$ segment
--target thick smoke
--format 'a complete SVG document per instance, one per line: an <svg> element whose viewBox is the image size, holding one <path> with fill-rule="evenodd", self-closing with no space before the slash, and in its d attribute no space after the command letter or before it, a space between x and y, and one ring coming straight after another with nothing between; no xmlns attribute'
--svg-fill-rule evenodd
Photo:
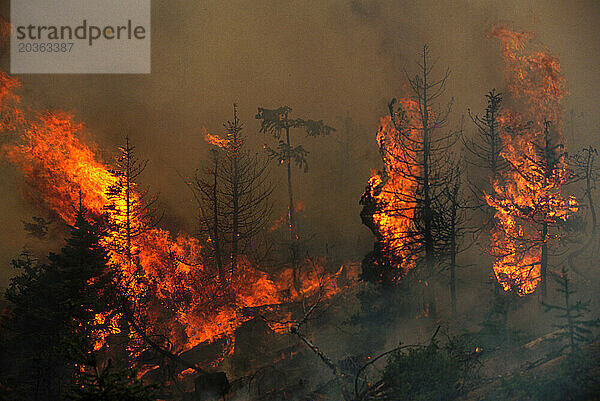
<svg viewBox="0 0 600 401"><path fill-rule="evenodd" d="M375 138L379 118L386 113L386 101L405 92L404 70L413 71L415 57L423 43L428 43L437 57L440 70L447 66L452 70L447 95L455 98L456 123L468 107L481 110L485 92L494 87L503 90L504 82L499 44L484 37L490 26L507 21L519 29L536 32L539 39L559 57L572 94L566 104L565 135L572 149L594 141L599 122L596 111L600 91L598 3L593 1L576 3L506 1L500 6L486 1L454 2L421 1L416 3L367 1L285 2L274 0L249 3L240 0L232 2L175 0L167 2L153 2L152 29L152 75L22 75L25 102L36 108L66 109L86 123L109 161L126 134L132 138L142 156L151 160L144 182L161 195L168 228L191 232L195 229L191 198L177 172L189 175L207 158L208 146L203 139L202 126L215 133L230 116L231 104L237 101L251 144L258 152L267 139L259 136L254 115L258 106L274 108L286 104L294 107L294 116L322 119L338 128L336 135L322 140L302 139L309 150L309 174L296 173L297 196L305 205L306 226L315 234L314 245L318 250L331 249L346 257L360 258L372 246L372 237L360 221L358 200L373 167L379 163ZM0 206L5 211L3 219L0 287L11 273L8 262L26 242L21 222L38 213L22 199L19 175L6 164L2 164ZM343 125L337 118L348 115L361 125L350 153L343 151ZM9 1L1 2L0 14L9 17ZM273 168L283 190L283 170ZM570 131L570 109L575 117L574 131ZM8 58L4 52L1 65L7 70ZM283 202L274 219L285 212Z"/></svg>

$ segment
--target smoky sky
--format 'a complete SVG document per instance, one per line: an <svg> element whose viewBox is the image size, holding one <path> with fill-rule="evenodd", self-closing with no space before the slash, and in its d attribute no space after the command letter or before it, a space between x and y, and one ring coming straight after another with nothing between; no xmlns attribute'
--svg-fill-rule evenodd
<svg viewBox="0 0 600 401"><path fill-rule="evenodd" d="M165 215L164 224L171 229L193 232L195 225L192 199L180 175L191 175L207 158L208 145L203 140L202 127L213 133L222 132L222 123L231 117L233 102L238 104L250 146L257 151L271 139L259 134L255 116L257 107L275 108L285 104L293 107L293 116L322 120L339 129L331 138L297 138L309 151L309 173L295 171L296 195L306 206L305 218L317 244L350 249L347 258L358 258L372 247L373 238L368 229L361 225L358 202L372 168L379 166L375 135L380 117L385 115L388 100L406 94L405 72L414 73L416 57L424 44L429 44L441 74L447 66L451 71L444 103L454 97L453 121L456 125L467 109L480 110L484 107L484 93L493 88L504 90L503 67L499 42L486 38L486 31L500 22L517 29L535 32L537 40L559 58L570 92L564 108L575 116L575 139L567 135L570 149L598 143L600 76L600 3L593 1L385 1L210 1L152 1L152 73L148 75L21 75L24 102L38 109L65 109L86 123L91 137L97 142L105 160L110 161L126 134L136 144L140 157L150 161L142 182L152 191L159 193ZM0 286L11 273L8 261L34 240L26 238L21 221L37 214L36 207L23 199L19 173L2 161L0 206L4 212L1 225ZM351 157L339 150L345 134L337 117L349 116L364 128L357 137ZM273 177L277 180L282 203L285 189L283 170L273 164ZM4 0L0 12L9 17L9 3ZM276 208L274 219L285 211L283 203ZM3 68L9 67L5 50L2 60ZM467 135L473 127L465 125Z"/></svg>

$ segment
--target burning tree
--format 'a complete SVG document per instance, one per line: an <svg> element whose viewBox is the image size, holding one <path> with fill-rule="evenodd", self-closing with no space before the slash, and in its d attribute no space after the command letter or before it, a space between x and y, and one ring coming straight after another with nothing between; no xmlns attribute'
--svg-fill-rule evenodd
<svg viewBox="0 0 600 401"><path fill-rule="evenodd" d="M495 209L496 226L492 228L491 254L495 257L494 270L498 280L506 290L513 290L521 294L532 293L541 280L542 296L545 296L550 242L560 238L558 231L562 223L578 208L574 198L562 196L562 188L571 176L566 164L561 132L561 111L560 102L566 91L558 60L544 51L528 52L526 44L533 38L532 34L512 31L501 25L493 29L489 35L501 39L509 90L514 99L521 102L526 111L526 115L506 109L500 116L501 137L504 149L501 155L509 168L493 181L493 192L486 195L487 203Z"/></svg>
<svg viewBox="0 0 600 401"><path fill-rule="evenodd" d="M132 265L135 256L139 253L136 239L149 230L155 227L158 221L154 206L157 200L156 196L149 196L147 190L140 190L137 182L147 165L147 160L142 161L137 158L135 148L130 142L129 137L126 137L124 146L119 147L119 154L116 160L116 167L110 171L115 178L115 182L109 186L106 195L110 203L105 207L110 217L107 221L108 228L113 235L109 238L108 247L114 252L123 256L128 264Z"/></svg>
<svg viewBox="0 0 600 401"><path fill-rule="evenodd" d="M371 228L377 238L374 251L363 260L363 278L384 284L396 283L415 267L419 266L425 284L438 270L447 246L444 217L447 204L448 188L452 185L454 172L451 150L458 137L455 131L441 132L446 126L451 109L452 101L443 109L436 108L436 100L444 94L446 82L449 76L448 69L439 80L432 77L433 66L427 46L424 46L419 67L419 75L408 79L412 96L398 101L394 99L389 105L390 115L382 120L377 140L385 167L373 175L361 200L364 207L361 213L364 224Z"/></svg>
<svg viewBox="0 0 600 401"><path fill-rule="evenodd" d="M259 159L258 155L252 155L246 147L243 126L238 117L237 105L234 105L234 119L225 123L225 138L206 133L205 139L216 147L211 152L212 165L202 173L197 172L190 186L198 204L202 233L208 237L213 249L213 255L222 282L226 284L228 274L237 274L240 256L249 252L254 239L264 230L270 219L272 208L270 197L274 188L270 181L267 163ZM224 268L224 258L228 254L229 268Z"/></svg>
<svg viewBox="0 0 600 401"><path fill-rule="evenodd" d="M495 208L497 217L509 216L511 218L499 218L498 226L491 251L496 258L495 271L500 281L507 284L503 287L522 293L530 293L541 280L542 295L546 296L546 282L548 266L549 244L550 240L559 238L556 232L569 215L577 211L577 205L574 198L564 198L560 192L569 177L565 164L562 144L552 144L550 137L550 123L545 121L543 143L532 142L528 144L529 152L507 160L511 163L511 177L514 181L508 181L502 186L496 186L494 195L488 197L488 203Z"/></svg>
<svg viewBox="0 0 600 401"><path fill-rule="evenodd" d="M292 289L291 271L285 270L281 275L269 275L257 268L246 258L239 258L238 274L231 276L227 291L223 288L206 256L210 244L184 234L175 234L151 224L136 209L135 202L143 206L135 179L143 169L143 162L137 164L130 145L126 145L115 169L102 161L94 144L86 141L87 131L83 123L77 122L73 116L63 112L32 113L23 120L23 127L3 147L3 155L21 171L27 195L53 217L59 217L67 226L77 222L77 213L71 206L81 200L90 219L106 221L100 244L107 254L116 301L110 311L94 314L94 320L108 326L93 345L103 355L111 356L124 349L118 360L141 369L141 375L156 369L170 375L184 372L203 375L205 367L210 363L216 366L233 351L235 343L234 333L240 325L256 316L252 311L276 309L280 303L292 303L313 293L316 288L314 274L305 274L300 280L299 290ZM213 346L211 362L203 361L201 366L189 362L182 354L202 344ZM24 115L16 95L8 92L0 101L6 100L9 104L0 103L0 109L15 115ZM99 371L97 378L111 380L117 378L108 370L108 377ZM127 194L129 194L129 235L127 235ZM11 132L12 125L1 125L2 133ZM113 326L121 329L121 333L114 333ZM41 292L41 299L52 299ZM86 382L94 392L94 383Z"/></svg>

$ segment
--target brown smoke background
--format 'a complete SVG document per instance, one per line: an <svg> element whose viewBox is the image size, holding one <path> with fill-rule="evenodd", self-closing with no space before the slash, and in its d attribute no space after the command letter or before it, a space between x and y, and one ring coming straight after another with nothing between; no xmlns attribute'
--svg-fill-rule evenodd
<svg viewBox="0 0 600 401"><path fill-rule="evenodd" d="M73 112L87 127L108 161L127 134L131 137L141 157L151 160L143 181L152 191L160 193L167 229L194 232L194 202L178 173L189 175L207 159L208 146L202 138L202 126L214 133L222 132L222 123L231 117L232 103L237 102L250 144L257 152L268 139L260 134L254 117L257 107L275 108L285 104L293 107L295 116L324 120L339 129L333 137L313 139L298 137L310 151L308 175L295 171L296 195L305 205L305 227L314 234L313 246L323 252L326 246L342 257L360 259L372 246L373 236L360 222L358 202L372 168L379 166L375 135L380 117L386 114L388 100L405 94L404 71L414 72L415 60L424 43L429 44L437 61L440 74L447 65L451 70L446 99L455 98L454 125L469 107L476 111L484 108L484 95L490 88L505 89L499 42L485 38L487 30L501 22L518 29L536 32L537 40L559 57L571 93L565 104L565 137L572 152L587 144L598 145L600 87L600 1L434 1L297 1L224 1L154 0L152 12L152 75L20 75L24 88L22 94L26 104L41 109L62 109ZM25 235L22 222L40 213L24 200L20 175L4 161L0 165L0 222L0 286L5 286L11 274L9 260L34 241ZM349 159L341 150L346 133L337 118L348 115L363 127ZM285 189L284 170L273 164L273 176L278 182L278 196L283 202ZM1 0L0 14L9 18L9 1ZM5 50L0 61L3 68L8 71L8 58ZM285 212L283 204L276 209L274 220ZM466 123L467 135L474 128Z"/></svg>

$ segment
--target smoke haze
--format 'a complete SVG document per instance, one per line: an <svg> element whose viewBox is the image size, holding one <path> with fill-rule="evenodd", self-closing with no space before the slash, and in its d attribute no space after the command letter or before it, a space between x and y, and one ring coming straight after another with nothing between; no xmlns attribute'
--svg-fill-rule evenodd
<svg viewBox="0 0 600 401"><path fill-rule="evenodd" d="M293 116L323 120L339 130L331 137L314 139L298 137L309 151L309 173L295 173L297 198L307 207L304 214L318 247L338 247L349 258L360 258L372 247L373 237L367 228L361 225L358 202L372 168L380 166L375 139L379 118L387 113L387 101L405 94L404 69L412 73L420 48L427 42L438 61L438 72L451 68L446 100L455 99L453 119L456 126L469 107L476 111L484 108L484 94L492 87L504 92L503 66L498 41L486 38L487 30L499 23L507 23L516 29L535 32L537 40L558 57L570 91L564 110L574 110L575 124L571 131L570 113L565 114L565 136L572 151L588 144L598 145L598 104L600 100L600 23L599 2L505 1L501 5L487 1L420 2L364 1L275 1L210 1L196 2L173 0L166 2L153 1L152 20L152 75L21 75L24 103L37 109L62 109L73 112L78 120L84 121L106 160L110 160L126 135L136 144L140 157L151 160L142 181L154 192L159 192L165 213L164 223L171 229L194 232L195 226L192 198L179 174L190 175L207 159L208 144L203 139L202 126L214 133L222 132L222 123L231 117L232 103L237 102L251 147L258 152L268 139L259 134L255 116L257 107L276 108L284 104L293 107ZM23 198L18 171L2 162L0 207L4 210L0 238L4 244L0 256L0 286L5 286L11 273L8 263L28 242L21 223L39 212ZM350 156L341 151L346 132L339 118L349 115L361 127ZM273 175L279 183L278 195L284 200L284 171L273 164ZM1 1L0 14L10 16L8 1ZM6 48L1 59L4 70L9 70ZM276 208L274 219L284 213L285 205ZM467 135L474 129L466 124Z"/></svg>

